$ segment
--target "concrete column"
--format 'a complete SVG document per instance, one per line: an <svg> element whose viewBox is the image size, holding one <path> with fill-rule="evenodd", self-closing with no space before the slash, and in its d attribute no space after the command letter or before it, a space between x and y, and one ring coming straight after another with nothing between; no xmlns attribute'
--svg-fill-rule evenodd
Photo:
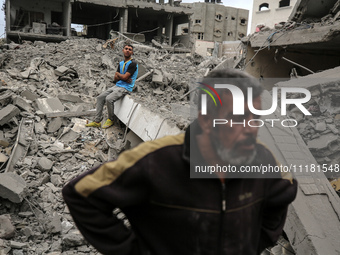
<svg viewBox="0 0 340 255"><path fill-rule="evenodd" d="M124 9L120 9L120 18L119 31L120 33L124 33L127 32L128 16L128 9L126 8Z"/></svg>
<svg viewBox="0 0 340 255"><path fill-rule="evenodd" d="M159 27L157 31L157 36L161 36L162 34L163 26L163 22L162 24L159 20L158 23L158 27Z"/></svg>
<svg viewBox="0 0 340 255"><path fill-rule="evenodd" d="M164 0L159 0L159 4L164 4Z"/></svg>
<svg viewBox="0 0 340 255"><path fill-rule="evenodd" d="M170 6L174 6L174 0L169 0L169 2Z"/></svg>
<svg viewBox="0 0 340 255"><path fill-rule="evenodd" d="M10 32L10 24L11 26L10 21L10 1L8 0L6 0L6 30L5 32L7 33ZM6 33L6 38L7 38L7 34Z"/></svg>
<svg viewBox="0 0 340 255"><path fill-rule="evenodd" d="M168 18L165 26L165 33L166 35L169 39L169 46L173 45L172 44L173 27L173 14L170 14L167 16L171 18L169 20Z"/></svg>
<svg viewBox="0 0 340 255"><path fill-rule="evenodd" d="M65 27L64 34L66 36L70 36L71 34L71 24L72 8L70 0L66 0L63 4L63 27Z"/></svg>

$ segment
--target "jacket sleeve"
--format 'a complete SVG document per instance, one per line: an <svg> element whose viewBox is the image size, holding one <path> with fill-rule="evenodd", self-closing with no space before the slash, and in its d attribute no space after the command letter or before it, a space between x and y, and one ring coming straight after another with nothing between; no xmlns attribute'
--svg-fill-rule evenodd
<svg viewBox="0 0 340 255"><path fill-rule="evenodd" d="M117 207L122 209L128 206L135 205L142 202L146 198L147 188L143 168L135 165L139 163L130 150L121 154L118 160L106 163L81 175L67 184L62 191L63 197L78 228L88 242L92 244L98 251L104 254L117 254L121 255L130 254L138 254L137 240L132 230L128 229L121 220L117 219L112 210Z"/></svg>
<svg viewBox="0 0 340 255"><path fill-rule="evenodd" d="M264 208L263 213L261 235L259 248L258 253L259 254L266 248L274 245L278 239L282 232L287 214L288 205L295 199L297 191L297 182L295 179L287 178L288 179L283 178L281 179L274 179L268 180L269 182L267 193L267 197Z"/></svg>

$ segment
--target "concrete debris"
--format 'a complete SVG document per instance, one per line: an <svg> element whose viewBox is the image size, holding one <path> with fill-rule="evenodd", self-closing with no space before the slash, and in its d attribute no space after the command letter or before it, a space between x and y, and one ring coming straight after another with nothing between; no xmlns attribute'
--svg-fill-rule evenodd
<svg viewBox="0 0 340 255"><path fill-rule="evenodd" d="M128 96L134 100L122 115L127 116L134 115L143 116L140 112L150 111L143 118L153 124L152 130L146 132L147 137L141 137L132 127L128 134L124 134L125 129L116 124L109 130L86 128L85 125L94 114L96 98L100 93L113 85L114 73L122 56L123 41L113 40L103 48L104 41L97 39L64 40L62 43L24 42L20 45L10 44L12 50L0 49L0 60L4 59L5 66L0 64L1 81L0 89L0 215L10 214L16 234L7 240L0 235L0 254L26 254L30 255L41 254L59 255L63 254L96 254L95 249L86 243L76 227L61 197L61 189L65 183L85 171L105 161L115 159L120 151L136 145L143 140L159 137L165 135L167 123L175 130L185 129L191 121L185 117L190 104L186 101L190 95L185 95L189 90L189 82L191 78L200 77L223 61L216 59L187 54L174 54L156 44L159 48L138 44L134 49L134 57L139 65L139 73L136 90ZM132 125L127 118L122 125ZM132 108L137 104L142 104L143 108ZM142 128L139 120L136 127ZM156 124L162 128L157 131Z"/></svg>
<svg viewBox="0 0 340 255"><path fill-rule="evenodd" d="M3 239L9 239L13 237L14 237L15 233L15 228L12 223L9 215L0 215L0 240ZM1 244L0 246L1 248Z"/></svg>
<svg viewBox="0 0 340 255"><path fill-rule="evenodd" d="M22 110L27 112L31 112L32 111L32 107L31 106L26 100L18 96L13 98L13 104L20 108Z"/></svg>
<svg viewBox="0 0 340 255"><path fill-rule="evenodd" d="M288 115L298 121L298 130L309 149L319 164L329 164L327 165L338 164L339 157L338 152L340 148L339 136L340 120L340 116L339 93L340 89L339 85L340 77L340 67L332 69L283 82L278 82L277 87L300 87L308 89L311 93L312 99L304 106L311 112L312 116L305 116L291 108Z"/></svg>
<svg viewBox="0 0 340 255"><path fill-rule="evenodd" d="M19 249L26 248L27 246L27 244L26 243L22 243L14 241L10 241L10 247L15 249Z"/></svg>
<svg viewBox="0 0 340 255"><path fill-rule="evenodd" d="M7 105L7 106L0 110L0 126L2 126L10 121L13 117L17 116L20 112L19 108L11 104Z"/></svg>
<svg viewBox="0 0 340 255"><path fill-rule="evenodd" d="M86 243L83 237L78 230L76 230L66 234L63 238L63 244L69 247L80 246Z"/></svg>
<svg viewBox="0 0 340 255"><path fill-rule="evenodd" d="M37 166L38 166L40 170L44 171L48 171L52 169L53 163L52 161L45 157L40 158L37 162Z"/></svg>
<svg viewBox="0 0 340 255"><path fill-rule="evenodd" d="M35 101L37 109L44 113L58 112L62 112L64 111L64 107L63 105L58 98L48 98L40 99L40 98L36 100Z"/></svg>
<svg viewBox="0 0 340 255"><path fill-rule="evenodd" d="M9 200L14 203L20 203L26 195L26 183L24 179L18 175L14 173L0 173L0 197L5 198Z"/></svg>
<svg viewBox="0 0 340 255"><path fill-rule="evenodd" d="M62 119L59 117L55 118L51 119L51 120L48 125L47 132L49 133L53 133L57 131L61 128L62 124Z"/></svg>

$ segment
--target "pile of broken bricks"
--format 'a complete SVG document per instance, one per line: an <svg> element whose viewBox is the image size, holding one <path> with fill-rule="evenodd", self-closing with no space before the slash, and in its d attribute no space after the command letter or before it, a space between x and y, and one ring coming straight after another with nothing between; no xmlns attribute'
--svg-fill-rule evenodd
<svg viewBox="0 0 340 255"><path fill-rule="evenodd" d="M33 42L12 43L0 52L1 67L0 72L1 81L0 86L0 254L48 254L52 255L65 254L98 254L93 247L87 244L75 226L61 195L62 186L76 176L102 163L115 158L121 149L126 149L120 147L124 132L124 127L116 126L106 130L85 127L86 122L93 116L96 98L101 92L113 85L113 78L118 62L122 60L122 51L123 41L116 41L114 49L102 47L106 42L98 39L76 39L58 43ZM185 54L172 54L146 45L135 45L135 59L139 62L140 78L136 84L137 89L130 95L137 101L156 113L166 116L181 129L185 129L190 122L184 109L189 109L186 93L189 89L190 79L203 75L222 61L221 59L207 58Z"/></svg>

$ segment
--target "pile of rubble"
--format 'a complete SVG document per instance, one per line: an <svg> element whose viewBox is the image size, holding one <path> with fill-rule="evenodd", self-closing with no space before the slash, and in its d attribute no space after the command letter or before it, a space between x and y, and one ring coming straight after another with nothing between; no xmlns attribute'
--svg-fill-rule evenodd
<svg viewBox="0 0 340 255"><path fill-rule="evenodd" d="M295 119L298 123L297 129L316 160L321 165L326 164L327 167L332 167L339 166L340 154L339 155L340 141L339 137L340 119L340 106L339 102L340 96L340 77L339 73L340 69L339 67L327 70L319 73L313 74L300 78L278 83L277 86L282 87L300 87L308 89L311 93L311 100L304 105L312 115L306 116L296 107L288 108L290 117ZM333 177L338 176L340 171L331 171L325 175L328 177ZM293 96L299 96L297 93Z"/></svg>
<svg viewBox="0 0 340 255"><path fill-rule="evenodd" d="M122 58L123 40L117 40L112 48L104 48L105 42L97 39L76 39L58 43L47 43L39 41L17 44L11 43L0 51L0 214L0 254L16 254L96 254L95 249L86 243L76 228L61 195L61 190L64 184L84 171L113 158L123 149L125 144L121 142L124 135L123 127L117 125L107 130L85 128L86 123L94 113L96 97L108 87L113 85L114 74L118 63ZM171 110L173 106L184 106L188 104L186 93L189 89L189 79L205 75L209 68L216 66L222 60L206 59L185 54L174 54L148 46L135 44L134 57L139 62L140 78L136 84L137 90L130 95L137 101L142 103L152 111L167 115L183 130L189 121L181 116L175 115Z"/></svg>

